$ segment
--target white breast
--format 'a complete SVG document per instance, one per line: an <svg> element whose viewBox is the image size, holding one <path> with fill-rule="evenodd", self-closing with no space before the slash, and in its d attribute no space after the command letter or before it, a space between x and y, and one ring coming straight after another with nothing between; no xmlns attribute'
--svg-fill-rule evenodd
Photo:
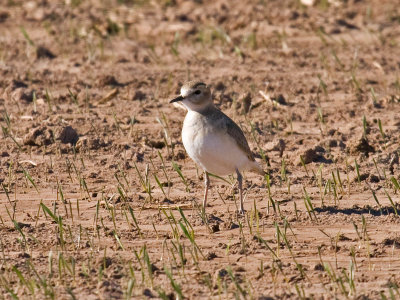
<svg viewBox="0 0 400 300"><path fill-rule="evenodd" d="M246 155L238 146L234 139L230 136L224 130L213 125L212 120L207 120L197 112L189 111L186 116L183 126L182 133L182 138L184 146L189 156L200 166L206 171L218 175L222 176L234 173L236 169L243 170L247 169L251 163Z"/></svg>

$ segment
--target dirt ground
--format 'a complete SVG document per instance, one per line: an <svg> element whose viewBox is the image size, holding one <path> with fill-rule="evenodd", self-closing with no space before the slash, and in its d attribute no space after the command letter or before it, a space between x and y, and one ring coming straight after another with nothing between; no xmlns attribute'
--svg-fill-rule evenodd
<svg viewBox="0 0 400 300"><path fill-rule="evenodd" d="M300 1L261 1L99 0L31 1L3 0L0 5L0 103L2 134L0 149L0 299L144 299L151 298L174 299L400 299L400 166L400 7L395 0L316 0L313 5L305 5ZM179 94L180 86L189 79L202 80L211 86L216 105L241 126L257 159L270 175L266 177L245 173L245 216L237 214L237 191L235 177L213 178L206 218L202 217L199 207L203 196L203 175L183 149L180 134L185 111L167 102Z"/></svg>

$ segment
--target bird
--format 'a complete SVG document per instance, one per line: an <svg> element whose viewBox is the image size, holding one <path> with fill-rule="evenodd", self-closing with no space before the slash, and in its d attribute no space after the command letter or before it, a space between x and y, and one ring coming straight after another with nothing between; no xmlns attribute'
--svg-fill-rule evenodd
<svg viewBox="0 0 400 300"><path fill-rule="evenodd" d="M205 187L202 205L202 212L205 213L210 182L209 174L224 176L236 173L239 191L240 205L239 213L244 214L243 191L242 182L243 180L242 171L251 171L264 176L266 174L259 163L257 163L242 130L237 124L214 105L210 87L203 82L199 81L190 81L182 85L179 96L168 102L182 105L187 111L182 128L182 141L185 149L191 159L204 170L204 181Z"/></svg>

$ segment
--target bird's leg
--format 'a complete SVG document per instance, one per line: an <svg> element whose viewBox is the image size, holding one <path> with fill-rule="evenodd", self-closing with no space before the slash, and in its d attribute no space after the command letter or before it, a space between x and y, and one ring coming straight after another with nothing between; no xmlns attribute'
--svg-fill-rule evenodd
<svg viewBox="0 0 400 300"><path fill-rule="evenodd" d="M205 189L203 202L202 209L203 216L205 217L205 210L207 202L207 200L208 190L210 186L210 182L208 172L206 171L204 171L204 175Z"/></svg>
<svg viewBox="0 0 400 300"><path fill-rule="evenodd" d="M239 212L240 214L244 214L245 213L243 199L242 179L243 178L241 174L238 169L236 169L238 184L239 193L240 199L240 208Z"/></svg>

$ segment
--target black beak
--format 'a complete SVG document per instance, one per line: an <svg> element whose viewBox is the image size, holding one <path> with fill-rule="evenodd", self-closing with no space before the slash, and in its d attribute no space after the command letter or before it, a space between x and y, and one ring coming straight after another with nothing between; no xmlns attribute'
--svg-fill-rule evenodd
<svg viewBox="0 0 400 300"><path fill-rule="evenodd" d="M184 98L181 96L180 96L176 97L176 98L171 100L169 103L172 103L182 101Z"/></svg>

